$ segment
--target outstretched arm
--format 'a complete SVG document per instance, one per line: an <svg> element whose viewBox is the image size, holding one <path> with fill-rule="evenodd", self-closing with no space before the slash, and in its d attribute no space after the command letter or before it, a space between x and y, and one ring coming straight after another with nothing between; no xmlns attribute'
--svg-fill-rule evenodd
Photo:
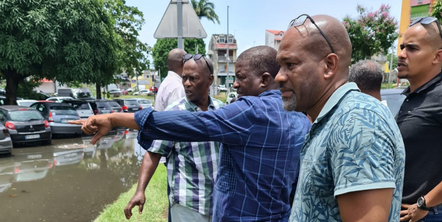
<svg viewBox="0 0 442 222"><path fill-rule="evenodd" d="M139 206L139 213L142 213L145 201L145 190L157 167L158 167L159 161L161 157L161 154L154 153L150 152L146 152L143 158L143 161L141 165L138 179L138 183L136 191L134 195L127 205L124 210L125 215L127 219L130 219L132 215L132 210L135 206Z"/></svg>

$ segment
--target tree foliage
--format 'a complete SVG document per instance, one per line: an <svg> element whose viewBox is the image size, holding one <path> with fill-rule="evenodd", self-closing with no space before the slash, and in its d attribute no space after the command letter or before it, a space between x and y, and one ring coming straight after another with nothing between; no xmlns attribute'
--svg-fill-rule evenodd
<svg viewBox="0 0 442 222"><path fill-rule="evenodd" d="M219 25L220 23L218 16L215 12L215 4L207 0L198 0L200 1L195 0L191 0L192 5L196 13L199 18L200 19L204 17L213 22L214 24L215 22L216 21Z"/></svg>
<svg viewBox="0 0 442 222"><path fill-rule="evenodd" d="M0 71L7 80L7 104L15 104L17 85L26 78L32 76L37 79L55 79L61 83L79 80L86 83L101 81L112 77L118 67L119 56L118 51L119 41L114 31L114 24L112 19L104 8L103 0L9 0L0 2L0 52Z"/></svg>
<svg viewBox="0 0 442 222"><path fill-rule="evenodd" d="M357 6L358 17L354 19L347 16L343 19L343 24L346 28L349 34L353 49L352 54L352 63L356 62L362 59L368 59L377 54L387 54L388 50L393 44L398 37L398 32L397 34L398 26L397 22L390 14L390 6L382 4L378 10L370 13L367 9L360 5Z"/></svg>
<svg viewBox="0 0 442 222"><path fill-rule="evenodd" d="M168 71L167 64L167 57L169 52L173 49L177 47L177 39L158 39L156 43L152 49L152 54L154 62L153 62L156 70L160 70L161 77L166 77ZM198 47L198 53L205 55L206 51L205 50L205 42L201 39L191 38L193 39L184 39L184 49L187 53L194 54L196 53L196 47Z"/></svg>
<svg viewBox="0 0 442 222"><path fill-rule="evenodd" d="M432 10L430 14L430 16L436 17L439 21L440 22L442 22L442 2L440 0L436 1L433 5Z"/></svg>

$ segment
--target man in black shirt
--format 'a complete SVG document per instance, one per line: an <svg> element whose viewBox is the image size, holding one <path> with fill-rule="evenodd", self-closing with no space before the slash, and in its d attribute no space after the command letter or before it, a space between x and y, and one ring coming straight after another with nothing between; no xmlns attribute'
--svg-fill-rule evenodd
<svg viewBox="0 0 442 222"><path fill-rule="evenodd" d="M440 26L436 18L426 17L413 22L405 33L402 44L400 46L402 50L398 58L398 77L408 79L410 86L403 92L407 97L402 105L396 118L403 137L406 151L405 175L402 202L401 221L419 221L423 219L427 221L442 221L442 103L442 35Z"/></svg>

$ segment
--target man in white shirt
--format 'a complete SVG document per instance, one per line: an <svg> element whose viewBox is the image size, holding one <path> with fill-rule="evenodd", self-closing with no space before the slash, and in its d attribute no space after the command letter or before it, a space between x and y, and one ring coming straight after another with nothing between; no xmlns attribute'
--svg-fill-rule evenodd
<svg viewBox="0 0 442 222"><path fill-rule="evenodd" d="M186 96L183 85L181 76L183 72L183 55L187 53L183 50L177 48L170 51L168 55L168 74L160 86L155 100L155 111L162 111L170 104L177 100Z"/></svg>

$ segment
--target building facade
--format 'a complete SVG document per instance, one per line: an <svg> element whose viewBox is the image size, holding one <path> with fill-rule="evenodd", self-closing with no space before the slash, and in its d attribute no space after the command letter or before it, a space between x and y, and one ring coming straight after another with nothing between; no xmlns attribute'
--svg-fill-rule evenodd
<svg viewBox="0 0 442 222"><path fill-rule="evenodd" d="M281 43L282 38L285 32L286 31L278 30L266 30L265 35L265 45L268 46L272 47L277 50L278 50Z"/></svg>
<svg viewBox="0 0 442 222"><path fill-rule="evenodd" d="M231 87L234 81L235 71L234 73L236 63L237 55L237 42L233 35L229 34L228 36L225 34L212 34L209 44L208 56L212 61L214 68L213 72L214 78L214 85L224 85L227 87ZM227 57L227 45L229 49L229 54ZM229 67L227 67L227 61L229 61ZM227 76L229 76L229 81L227 81Z"/></svg>
<svg viewBox="0 0 442 222"><path fill-rule="evenodd" d="M409 24L413 21L420 18L429 16L429 13L431 13L433 4L434 4L438 1L436 0L403 0L402 3L401 15L399 32L400 34L398 42L397 52L398 56L400 52L401 51L399 46L402 42L402 37L405 32L408 28Z"/></svg>

